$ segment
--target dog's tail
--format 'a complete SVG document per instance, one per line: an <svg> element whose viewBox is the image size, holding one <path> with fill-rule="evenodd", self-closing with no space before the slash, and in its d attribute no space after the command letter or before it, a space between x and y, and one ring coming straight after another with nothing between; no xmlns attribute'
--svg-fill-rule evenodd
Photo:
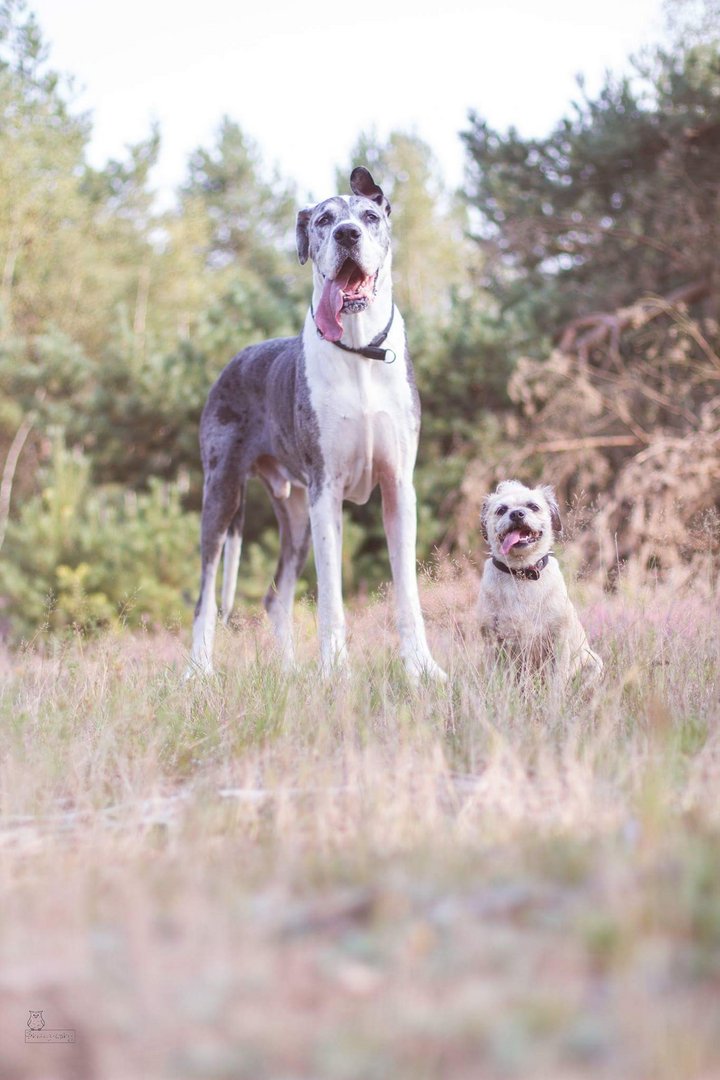
<svg viewBox="0 0 720 1080"><path fill-rule="evenodd" d="M227 624L233 608L237 584L239 562L241 553L245 508L246 485L244 481L240 491L239 505L228 529L223 552L223 575L221 597L221 616L223 623Z"/></svg>

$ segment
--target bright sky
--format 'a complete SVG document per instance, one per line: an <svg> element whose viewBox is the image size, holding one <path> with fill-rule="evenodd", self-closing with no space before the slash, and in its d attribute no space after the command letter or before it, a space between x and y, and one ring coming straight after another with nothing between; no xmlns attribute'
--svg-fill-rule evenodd
<svg viewBox="0 0 720 1080"><path fill-rule="evenodd" d="M515 124L523 134L544 134L577 95L575 75L584 73L590 91L598 86L605 69L624 70L628 56L662 37L661 0L390 0L363 5L331 0L126 0L113 5L92 0L29 0L52 47L52 66L77 77L79 107L92 111L95 131L89 154L94 165L122 154L124 145L145 137L154 118L160 122L163 147L154 180L164 203L184 176L187 157L197 145L210 146L221 115L228 114L259 143L266 161L297 181L301 197L324 197L334 186L334 166L346 163L358 133L374 129L383 138L393 129L414 130L433 146L451 185L461 183L463 154L458 132L466 127L469 107L500 128Z"/></svg>

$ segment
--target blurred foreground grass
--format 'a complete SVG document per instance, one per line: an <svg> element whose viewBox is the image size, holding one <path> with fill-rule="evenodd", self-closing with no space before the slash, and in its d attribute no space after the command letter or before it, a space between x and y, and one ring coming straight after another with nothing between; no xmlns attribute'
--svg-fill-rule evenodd
<svg viewBox="0 0 720 1080"><path fill-rule="evenodd" d="M0 1076L11 1078L159 1078L211 1080L444 1080L511 1077L706 1080L720 1075L720 765L717 613L711 601L667 588L621 592L609 600L587 586L582 611L591 636L607 662L607 678L591 698L541 691L525 697L503 672L486 667L472 629L473 584L466 579L426 585L423 598L435 654L452 674L448 688L409 688L396 660L391 613L382 599L351 614L352 673L328 687L316 676L313 610L299 605L300 669L288 679L276 669L264 621L247 617L219 637L219 676L183 684L184 643L171 636L107 636L86 646L80 639L3 657L0 697ZM28 1010L43 1010L47 1027L76 1029L74 1045L25 1045Z"/></svg>

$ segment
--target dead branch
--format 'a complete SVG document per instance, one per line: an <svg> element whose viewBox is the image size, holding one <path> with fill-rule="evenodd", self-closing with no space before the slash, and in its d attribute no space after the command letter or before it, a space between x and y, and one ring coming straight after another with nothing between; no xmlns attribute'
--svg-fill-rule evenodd
<svg viewBox="0 0 720 1080"><path fill-rule="evenodd" d="M542 225L552 224L562 231L582 232L599 236L628 240L656 251L668 257L671 262L686 269L695 267L693 261L675 248L656 239L616 225L604 227L596 223L585 221L574 221L568 218L556 217L551 219L541 218Z"/></svg>
<svg viewBox="0 0 720 1080"><path fill-rule="evenodd" d="M530 453L536 452L543 453L558 453L591 449L608 449L618 447L628 447L640 445L646 446L646 442L633 435L619 435L615 436L598 436L592 437L558 439L537 443L525 452Z"/></svg>
<svg viewBox="0 0 720 1080"><path fill-rule="evenodd" d="M35 419L34 414L29 414L22 421L14 437L8 452L3 469L0 485L0 550L4 542L9 516L13 482L19 458Z"/></svg>
<svg viewBox="0 0 720 1080"><path fill-rule="evenodd" d="M620 334L631 326L642 326L675 305L693 303L705 297L710 292L710 283L704 279L683 285L664 297L643 297L630 306L619 309L616 313L599 312L580 317L569 322L562 331L559 344L560 351L567 353L576 352L586 363L589 357L590 350L604 344L608 340L617 347ZM579 334L584 329L585 333Z"/></svg>

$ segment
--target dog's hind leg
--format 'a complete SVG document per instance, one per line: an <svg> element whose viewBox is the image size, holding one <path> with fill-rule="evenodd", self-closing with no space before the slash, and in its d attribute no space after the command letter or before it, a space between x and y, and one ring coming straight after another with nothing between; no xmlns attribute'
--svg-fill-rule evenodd
<svg viewBox="0 0 720 1080"><path fill-rule="evenodd" d="M245 504L245 484L242 484L240 495L240 505L229 526L223 550L223 575L221 595L221 619L226 626L234 606L238 575L238 570L242 546Z"/></svg>
<svg viewBox="0 0 720 1080"><path fill-rule="evenodd" d="M212 672L212 659L217 613L217 603L215 593L217 570L228 530L238 511L244 484L227 470L212 473L206 480L203 502L201 529L201 581L199 598L196 606L193 627L191 659L191 671Z"/></svg>
<svg viewBox="0 0 720 1080"><path fill-rule="evenodd" d="M603 661L591 648L575 608L570 604L568 608L567 629L557 650L556 665L557 674L563 686L582 673L582 684L589 686L598 681L603 673Z"/></svg>
<svg viewBox="0 0 720 1080"><path fill-rule="evenodd" d="M308 496L304 487L291 486L287 497L277 497L266 483L280 530L280 556L273 581L264 599L264 605L271 621L284 667L290 667L294 659L293 624L293 607L296 582L307 560L310 542L310 530Z"/></svg>

